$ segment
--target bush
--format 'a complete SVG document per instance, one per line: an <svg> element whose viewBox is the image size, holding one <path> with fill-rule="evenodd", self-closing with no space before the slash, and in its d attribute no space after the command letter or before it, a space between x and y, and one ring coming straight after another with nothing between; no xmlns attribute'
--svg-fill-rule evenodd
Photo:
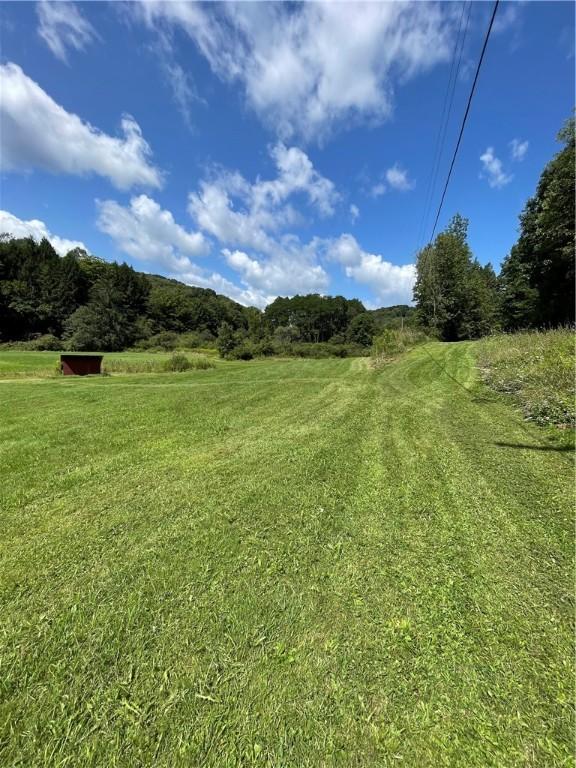
<svg viewBox="0 0 576 768"><path fill-rule="evenodd" d="M28 344L28 349L36 351L58 351L62 349L63 345L62 341L52 334L46 334L32 340Z"/></svg>
<svg viewBox="0 0 576 768"><path fill-rule="evenodd" d="M182 372L192 368L192 362L183 354L175 353L167 360L163 361L163 370L168 371Z"/></svg>
<svg viewBox="0 0 576 768"><path fill-rule="evenodd" d="M228 359L239 360L251 360L255 355L255 345L247 339L233 348L227 355Z"/></svg>
<svg viewBox="0 0 576 768"><path fill-rule="evenodd" d="M46 334L29 340L23 341L11 341L0 343L0 349L10 350L33 351L60 351L66 348L65 343L52 334Z"/></svg>
<svg viewBox="0 0 576 768"><path fill-rule="evenodd" d="M170 331L163 331L139 342L137 346L145 349L156 348L168 351L175 350L178 344L179 338L177 333Z"/></svg>
<svg viewBox="0 0 576 768"><path fill-rule="evenodd" d="M272 356L276 353L276 349L271 339L267 338L260 341L254 345L254 355L260 357L265 357Z"/></svg>

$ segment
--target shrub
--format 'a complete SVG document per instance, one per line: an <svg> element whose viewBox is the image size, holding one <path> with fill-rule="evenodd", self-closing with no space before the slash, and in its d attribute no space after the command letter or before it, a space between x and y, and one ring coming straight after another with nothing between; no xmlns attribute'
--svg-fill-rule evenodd
<svg viewBox="0 0 576 768"><path fill-rule="evenodd" d="M254 356L260 356L266 357L276 354L276 349L271 339L265 338L260 341L254 345Z"/></svg>
<svg viewBox="0 0 576 768"><path fill-rule="evenodd" d="M251 360L255 355L255 345L247 339L237 345L229 352L227 356L229 359L240 360Z"/></svg>
<svg viewBox="0 0 576 768"><path fill-rule="evenodd" d="M46 334L30 341L27 348L36 351L58 351L62 349L63 345L62 341L52 334Z"/></svg>
<svg viewBox="0 0 576 768"><path fill-rule="evenodd" d="M178 343L179 337L177 333L170 331L164 331L150 337L147 339L140 342L138 346L142 346L145 348L158 348L169 351L176 349Z"/></svg>
<svg viewBox="0 0 576 768"><path fill-rule="evenodd" d="M185 354L175 353L167 360L163 361L163 370L168 371L182 372L188 370L193 366L191 362Z"/></svg>

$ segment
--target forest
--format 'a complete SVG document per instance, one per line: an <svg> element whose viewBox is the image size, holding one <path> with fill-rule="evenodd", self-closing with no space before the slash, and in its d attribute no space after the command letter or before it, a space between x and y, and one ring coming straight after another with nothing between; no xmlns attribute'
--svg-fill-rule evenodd
<svg viewBox="0 0 576 768"><path fill-rule="evenodd" d="M574 323L574 195L575 142L573 117L558 134L563 147L544 169L535 192L520 215L519 239L503 261L499 276L490 264L482 266L472 254L467 238L468 220L459 214L417 256L414 307L398 306L368 311L360 300L314 294L278 298L263 310L243 306L208 289L189 286L164 277L139 273L127 264L111 263L76 248L61 258L49 242L0 235L0 343L18 345L25 348L116 351L134 347L170 349L216 346L223 357L247 358L286 353L302 356L341 356L366 354L375 336L384 329L418 324L430 337L446 341L474 339L502 330L555 327Z"/></svg>

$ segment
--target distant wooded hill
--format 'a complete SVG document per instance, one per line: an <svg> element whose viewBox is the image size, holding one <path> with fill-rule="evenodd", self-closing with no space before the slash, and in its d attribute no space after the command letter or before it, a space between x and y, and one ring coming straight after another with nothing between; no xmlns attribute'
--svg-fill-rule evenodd
<svg viewBox="0 0 576 768"><path fill-rule="evenodd" d="M288 298L279 297L262 312L256 308L243 306L209 289L185 285L173 279L138 272L128 265L107 262L76 248L61 258L46 238L39 243L30 238L15 239L5 235L0 237L0 342L30 342L38 348L67 348L81 350L119 350L151 340L150 345L162 345L175 335L186 335L187 346L211 345L222 328L257 342L270 337L285 342L352 344L368 347L379 330L415 321L414 309L404 305L368 311L359 300L313 294Z"/></svg>

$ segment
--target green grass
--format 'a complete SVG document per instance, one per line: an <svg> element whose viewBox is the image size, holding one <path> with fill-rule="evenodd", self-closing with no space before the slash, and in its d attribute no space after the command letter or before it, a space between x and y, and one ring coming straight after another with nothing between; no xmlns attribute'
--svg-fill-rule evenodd
<svg viewBox="0 0 576 768"><path fill-rule="evenodd" d="M42 351L0 350L0 379L7 378L23 378L38 377L43 378L55 376L61 352ZM174 352L157 352L148 350L144 351L104 352L103 369L112 372L130 372L130 369L140 372L159 370L164 362L169 360ZM203 350L198 355L193 351L186 351L184 354L191 359L214 357L214 350Z"/></svg>
<svg viewBox="0 0 576 768"><path fill-rule="evenodd" d="M526 418L542 425L555 424L576 426L575 368L574 364L576 336L572 329L560 329L548 331L534 331L511 334L504 334L483 339L478 345L480 365L486 382L496 390L511 395L521 408Z"/></svg>
<svg viewBox="0 0 576 768"><path fill-rule="evenodd" d="M19 380L0 382L0 765L14 768L233 766L304 768L308 766L545 767L573 765L573 456L478 383L473 344L433 344L421 346L377 371L365 360L278 360L220 363L216 370L165 375Z"/></svg>

